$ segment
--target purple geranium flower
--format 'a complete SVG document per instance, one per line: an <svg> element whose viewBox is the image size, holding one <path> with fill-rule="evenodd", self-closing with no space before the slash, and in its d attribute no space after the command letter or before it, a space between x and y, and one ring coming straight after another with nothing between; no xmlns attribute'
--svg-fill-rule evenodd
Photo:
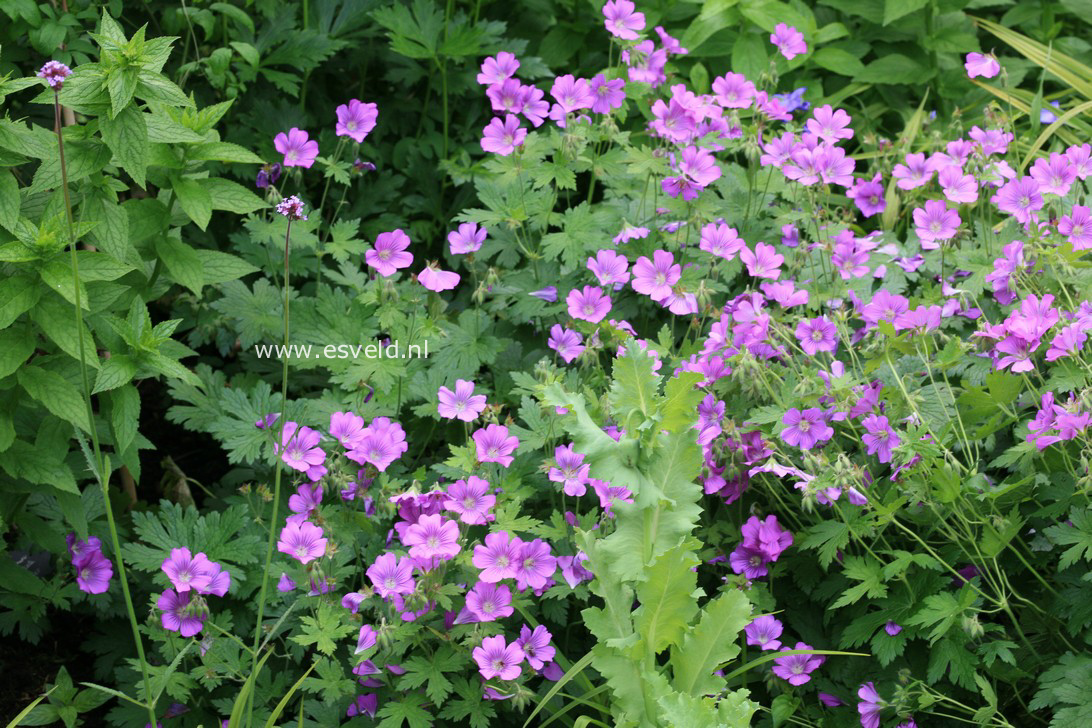
<svg viewBox="0 0 1092 728"><path fill-rule="evenodd" d="M499 463L504 467L509 467L514 459L511 454L519 446L519 439L509 434L508 428L501 425L491 424L476 431L472 436L476 446L476 456L481 463L494 462Z"/></svg>
<svg viewBox="0 0 1092 728"><path fill-rule="evenodd" d="M796 654L774 659L773 673L785 680L791 685L797 686L810 682L810 674L820 667L826 659L822 656L805 654ZM797 642L793 649L798 650L807 650L814 649L809 645L802 642Z"/></svg>
<svg viewBox="0 0 1092 728"><path fill-rule="evenodd" d="M280 533L278 544L278 551L294 558L302 564L306 564L325 555L327 539L323 537L323 529L307 521L300 523L287 523Z"/></svg>
<svg viewBox="0 0 1092 728"><path fill-rule="evenodd" d="M819 408L810 408L802 411L796 408L790 408L782 418L782 423L787 426L781 432L781 439L787 444L799 447L804 450L809 450L819 443L829 440L833 435L833 429L825 422L822 412Z"/></svg>
<svg viewBox="0 0 1092 728"><path fill-rule="evenodd" d="M524 654L520 647L515 643L508 645L502 635L491 637L484 637L481 646L473 648L472 656L479 667L480 674L485 679L499 678L503 680L515 680L521 673L520 663L524 661Z"/></svg>
<svg viewBox="0 0 1092 728"><path fill-rule="evenodd" d="M466 422L470 422L477 418L485 408L487 400L486 395L474 395L475 385L472 381L457 379L455 390L453 391L442 385L438 391L438 412L440 416L449 419L458 419Z"/></svg>
<svg viewBox="0 0 1092 728"><path fill-rule="evenodd" d="M747 644L760 647L763 651L770 650L777 650L782 646L778 638L782 634L783 628L782 623L771 615L763 615L753 619L744 629Z"/></svg>
<svg viewBox="0 0 1092 728"><path fill-rule="evenodd" d="M375 128L378 114L377 105L373 103L363 103L356 99L352 99L347 105L341 105L336 108L337 122L335 131L337 136L348 136L358 143L362 143L368 134Z"/></svg>
<svg viewBox="0 0 1092 728"><path fill-rule="evenodd" d="M310 140L307 131L292 127L287 134L281 132L274 137L274 145L277 151L284 155L283 166L287 167L300 166L309 169L313 164L319 152L318 141Z"/></svg>
<svg viewBox="0 0 1092 728"><path fill-rule="evenodd" d="M380 233L377 238L373 248L365 252L365 261L370 267L375 268L379 275L386 277L393 275L398 270L409 266L413 260L413 255L407 251L411 241L407 234L400 228L393 231Z"/></svg>
<svg viewBox="0 0 1092 728"><path fill-rule="evenodd" d="M807 52L807 47L803 34L795 28L784 23L778 23L770 37L770 42L777 47L780 52L786 59L790 60L796 56Z"/></svg>

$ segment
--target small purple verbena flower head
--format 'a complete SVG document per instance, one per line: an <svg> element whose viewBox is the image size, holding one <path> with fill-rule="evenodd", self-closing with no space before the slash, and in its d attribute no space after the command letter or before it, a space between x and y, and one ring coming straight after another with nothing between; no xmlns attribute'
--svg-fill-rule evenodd
<svg viewBox="0 0 1092 728"><path fill-rule="evenodd" d="M280 201L276 207L276 212L285 217L290 221L307 220L307 215L304 214L305 206L298 196L293 195Z"/></svg>
<svg viewBox="0 0 1092 728"><path fill-rule="evenodd" d="M61 90L64 80L73 73L68 66L56 60L50 60L40 69L36 75L40 78L44 79L51 88L58 92Z"/></svg>

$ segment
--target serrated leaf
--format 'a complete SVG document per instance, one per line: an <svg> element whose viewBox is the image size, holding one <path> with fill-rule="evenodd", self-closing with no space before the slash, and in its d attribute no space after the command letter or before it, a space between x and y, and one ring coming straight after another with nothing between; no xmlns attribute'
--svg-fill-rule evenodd
<svg viewBox="0 0 1092 728"><path fill-rule="evenodd" d="M20 385L30 396L41 403L54 415L74 424L85 432L91 431L84 399L77 387L55 372L37 366L27 365L18 370L17 378Z"/></svg>
<svg viewBox="0 0 1092 728"><path fill-rule="evenodd" d="M726 590L705 604L696 626L685 636L682 642L671 650L671 662L674 687L681 693L696 695L714 694L719 692L719 686L713 672L718 666L735 658L739 654L738 634L751 621L751 606L745 595L737 590Z"/></svg>
<svg viewBox="0 0 1092 728"><path fill-rule="evenodd" d="M647 580L640 583L637 588L637 597L641 604L634 614L634 625L646 650L655 655L680 641L690 622L698 610L697 597L697 573L691 569L701 561L691 549L691 544L681 544L658 557L647 570Z"/></svg>
<svg viewBox="0 0 1092 728"><path fill-rule="evenodd" d="M146 184L145 176L149 150L149 136L144 114L134 106L128 106L115 114L113 119L104 117L99 120L102 136L118 163L133 179L142 189Z"/></svg>

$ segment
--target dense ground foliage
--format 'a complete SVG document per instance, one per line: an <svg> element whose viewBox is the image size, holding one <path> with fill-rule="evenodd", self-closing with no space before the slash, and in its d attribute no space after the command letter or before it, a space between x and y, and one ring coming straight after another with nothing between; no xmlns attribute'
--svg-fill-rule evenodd
<svg viewBox="0 0 1092 728"><path fill-rule="evenodd" d="M1092 718L1092 530L1087 333L1092 327L1089 111L1092 107L1092 55L1082 2L793 2L437 4L430 2L41 3L6 3L0 72L0 400L0 666L18 676L0 695L10 725L607 726L1087 726Z"/></svg>

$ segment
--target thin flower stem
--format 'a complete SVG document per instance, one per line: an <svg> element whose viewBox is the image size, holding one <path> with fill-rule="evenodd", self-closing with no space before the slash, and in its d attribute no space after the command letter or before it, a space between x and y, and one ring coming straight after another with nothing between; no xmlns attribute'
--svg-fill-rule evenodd
<svg viewBox="0 0 1092 728"><path fill-rule="evenodd" d="M283 460L275 445L276 458L273 497L266 554L258 603L258 610L251 661L251 672L256 671L260 652L263 617L276 532L283 466ZM288 217L285 240L283 321L284 345L282 373L281 428L287 422L287 389L289 369L290 311L290 235L292 218ZM252 722L254 691L248 695L247 719L246 726L250 726ZM283 438L276 438L281 440L280 447L284 446Z"/></svg>
<svg viewBox="0 0 1092 728"><path fill-rule="evenodd" d="M96 429L90 384L87 368L84 336L77 333L83 392L93 453L95 476L100 485L122 591L140 663L146 699L150 701L152 693L148 666L130 591L115 520L109 496L108 479ZM57 138L62 188L65 204L68 241L70 248L74 287L76 332L84 330L78 260L73 225L73 216L64 151L59 90L54 89L55 130ZM153 701L144 703L153 725L156 721Z"/></svg>

